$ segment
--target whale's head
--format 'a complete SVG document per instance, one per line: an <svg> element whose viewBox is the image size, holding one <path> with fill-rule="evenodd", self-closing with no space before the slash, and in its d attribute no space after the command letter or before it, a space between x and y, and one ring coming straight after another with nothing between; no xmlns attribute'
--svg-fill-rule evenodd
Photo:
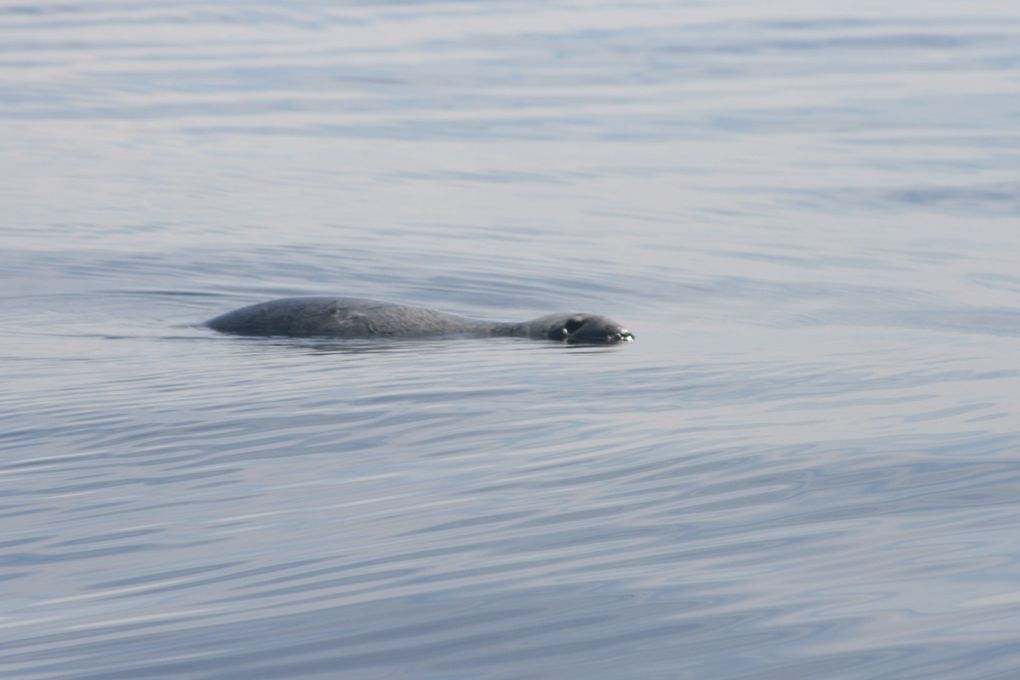
<svg viewBox="0 0 1020 680"><path fill-rule="evenodd" d="M552 315L538 319L531 324L533 328L537 327L538 333L550 339L575 344L609 344L634 341L633 334L616 321L603 316L588 314L570 314L568 315Z"/></svg>

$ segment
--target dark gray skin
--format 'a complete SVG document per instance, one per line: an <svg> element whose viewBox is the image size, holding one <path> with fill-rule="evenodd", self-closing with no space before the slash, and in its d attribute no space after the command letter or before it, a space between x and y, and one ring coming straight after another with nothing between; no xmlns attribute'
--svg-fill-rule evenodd
<svg viewBox="0 0 1020 680"><path fill-rule="evenodd" d="M503 323L478 321L428 309L354 298L309 297L279 299L252 305L226 313L207 322L208 327L221 332L245 335L310 337L323 336L346 338L417 338L447 336L486 337L523 337L554 340L570 343L602 344L632 341L634 336L619 324L605 317L586 314L552 314L521 323Z"/></svg>

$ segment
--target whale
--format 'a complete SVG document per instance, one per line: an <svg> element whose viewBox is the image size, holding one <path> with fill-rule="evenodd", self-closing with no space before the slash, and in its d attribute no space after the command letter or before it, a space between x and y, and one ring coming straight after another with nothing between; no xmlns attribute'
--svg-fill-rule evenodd
<svg viewBox="0 0 1020 680"><path fill-rule="evenodd" d="M611 344L634 341L634 335L619 323L604 316L584 313L556 313L521 322L496 322L471 319L427 308L357 298L320 296L283 298L254 304L224 313L206 322L207 327L222 333L251 336L266 336L360 338L505 337L517 337L555 341L574 344Z"/></svg>

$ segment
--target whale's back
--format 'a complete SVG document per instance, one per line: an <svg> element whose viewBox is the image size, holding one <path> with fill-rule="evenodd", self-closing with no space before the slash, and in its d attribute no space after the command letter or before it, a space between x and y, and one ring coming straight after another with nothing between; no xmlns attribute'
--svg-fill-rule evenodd
<svg viewBox="0 0 1020 680"><path fill-rule="evenodd" d="M220 332L247 335L362 337L421 337L463 333L478 334L486 331L484 324L434 310L356 298L300 297L282 299L254 304L221 315L207 322L208 326Z"/></svg>

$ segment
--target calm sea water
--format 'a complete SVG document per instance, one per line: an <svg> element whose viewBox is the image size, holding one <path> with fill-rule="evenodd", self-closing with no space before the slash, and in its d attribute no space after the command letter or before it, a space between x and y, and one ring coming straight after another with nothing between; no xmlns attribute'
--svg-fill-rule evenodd
<svg viewBox="0 0 1020 680"><path fill-rule="evenodd" d="M19 0L0 2L0 674L5 678L926 678L1016 678L1020 665L1020 8L1014 0L821 3L795 0L423 2L154 2ZM516 321L559 310L607 313L635 331L636 344L585 349L515 339L394 342L219 337L200 322L242 304L292 294L339 294L419 304L479 318Z"/></svg>

